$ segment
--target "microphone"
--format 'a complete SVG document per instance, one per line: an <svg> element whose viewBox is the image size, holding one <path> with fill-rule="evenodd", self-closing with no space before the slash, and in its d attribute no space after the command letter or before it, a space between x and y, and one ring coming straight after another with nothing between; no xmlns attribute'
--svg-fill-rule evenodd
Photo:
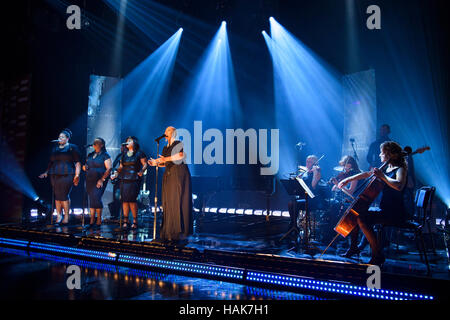
<svg viewBox="0 0 450 320"><path fill-rule="evenodd" d="M351 143L354 143L355 141L355 139L353 138L351 138L349 139Z"/></svg>
<svg viewBox="0 0 450 320"><path fill-rule="evenodd" d="M167 137L164 133L163 135L155 139L156 142L158 142L162 139L166 137Z"/></svg>
<svg viewBox="0 0 450 320"><path fill-rule="evenodd" d="M121 145L125 146L129 144L128 142L124 142L126 143L122 143Z"/></svg>
<svg viewBox="0 0 450 320"><path fill-rule="evenodd" d="M51 140L52 143L60 142L62 140L57 139L55 140Z"/></svg>
<svg viewBox="0 0 450 320"><path fill-rule="evenodd" d="M302 142L299 142L294 146L299 147L306 146L306 143Z"/></svg>
<svg viewBox="0 0 450 320"><path fill-rule="evenodd" d="M89 144L84 146L86 148L88 148L93 146L93 144Z"/></svg>

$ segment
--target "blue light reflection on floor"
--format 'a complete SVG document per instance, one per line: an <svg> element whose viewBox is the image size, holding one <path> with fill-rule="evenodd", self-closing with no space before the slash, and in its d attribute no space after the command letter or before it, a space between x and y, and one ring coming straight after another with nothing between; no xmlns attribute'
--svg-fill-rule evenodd
<svg viewBox="0 0 450 320"><path fill-rule="evenodd" d="M285 300L317 300L321 298L309 295L251 287L234 283L180 276L116 266L47 254L30 252L30 254L23 250L0 248L0 274L2 280L0 284L0 298L7 294L9 299L29 298L34 299L52 299L73 300L94 299L105 300L114 299L137 300L264 300L268 299ZM68 290L66 284L67 277L66 268L70 265L78 265L81 269L81 290Z"/></svg>

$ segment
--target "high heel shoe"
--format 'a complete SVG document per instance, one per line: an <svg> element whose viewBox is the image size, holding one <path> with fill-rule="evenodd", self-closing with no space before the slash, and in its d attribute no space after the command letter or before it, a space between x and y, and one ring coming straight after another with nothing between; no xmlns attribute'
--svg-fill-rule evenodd
<svg viewBox="0 0 450 320"><path fill-rule="evenodd" d="M63 216L61 215L57 215L57 220L56 218L55 224L60 224L62 222L63 218Z"/></svg>
<svg viewBox="0 0 450 320"><path fill-rule="evenodd" d="M69 216L65 216L64 219L61 224L64 225L68 225L69 223Z"/></svg>

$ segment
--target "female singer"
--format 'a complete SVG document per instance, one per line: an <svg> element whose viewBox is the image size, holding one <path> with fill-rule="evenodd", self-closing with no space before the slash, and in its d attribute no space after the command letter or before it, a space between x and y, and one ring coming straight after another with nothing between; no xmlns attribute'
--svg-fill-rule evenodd
<svg viewBox="0 0 450 320"><path fill-rule="evenodd" d="M147 159L145 153L141 152L137 137L131 136L126 139L127 152L123 154L122 158L121 158L119 167L115 173L110 178L114 180L119 176L120 182L121 198L124 217L123 229L128 227L128 216L131 208L133 219L132 229L137 229L137 216L138 210L137 199L140 189L140 180L144 172L147 168Z"/></svg>
<svg viewBox="0 0 450 320"><path fill-rule="evenodd" d="M94 151L87 156L86 164L83 166L83 170L86 171L86 190L88 195L90 212L90 226L94 225L95 216L97 213L97 220L96 225L101 226L102 211L103 207L102 198L107 185L107 179L111 171L112 164L110 155L106 151L104 138L96 138L93 144Z"/></svg>
<svg viewBox="0 0 450 320"><path fill-rule="evenodd" d="M358 226L363 232L369 242L372 253L372 257L368 264L375 264L379 265L383 264L385 259L372 228L373 224L378 224L394 226L403 223L406 217L406 212L403 201L403 195L404 189L407 179L407 166L402 149L396 142L388 141L381 144L379 157L382 163L388 163L388 166L383 171L375 168L368 172L364 172L344 179L339 182L338 187L342 188L352 181L357 180L366 179L372 174L385 183L382 193L379 211L369 210L366 212L360 212L357 218ZM358 232L351 232L351 245L347 255L356 254L359 250L356 244Z"/></svg>
<svg viewBox="0 0 450 320"><path fill-rule="evenodd" d="M69 195L73 185L77 186L79 182L79 177L81 169L80 157L80 153L77 146L69 143L72 133L69 129L63 129L59 135L58 140L58 145L53 148L48 166L46 172L42 173L39 178L45 178L50 174L50 178L55 200L55 205L57 213L57 224L61 223L62 217L61 213L64 208L64 219L63 224L68 224L69 216L70 200Z"/></svg>
<svg viewBox="0 0 450 320"><path fill-rule="evenodd" d="M163 176L162 193L163 220L160 234L160 238L164 240L171 241L185 240L187 236L191 234L193 222L192 215L192 197L191 176L188 167L183 161L185 154L183 150L183 142L176 140L176 129L173 127L168 127L165 131L166 139L168 143L163 149L162 154L158 159L151 159L147 162L152 166L156 166L165 167L165 171Z"/></svg>

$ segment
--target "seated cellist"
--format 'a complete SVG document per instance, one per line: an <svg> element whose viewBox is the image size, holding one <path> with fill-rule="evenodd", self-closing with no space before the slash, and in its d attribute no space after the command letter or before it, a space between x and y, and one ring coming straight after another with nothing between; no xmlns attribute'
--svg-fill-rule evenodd
<svg viewBox="0 0 450 320"><path fill-rule="evenodd" d="M379 209L375 211L371 209L365 212L358 212L357 222L358 226L350 233L351 239L351 244L346 256L351 256L360 252L357 246L358 231L360 228L369 242L372 253L372 257L368 264L382 265L385 259L373 230L373 225L378 224L394 226L402 223L406 218L406 212L403 201L403 193L407 178L407 166L402 149L398 143L392 141L388 141L381 144L379 157L382 163L388 163L384 170L374 168L370 171L361 173L344 179L339 182L338 187L342 188L352 181L357 180L365 179L369 177L373 174L379 179L385 183L382 192L381 200Z"/></svg>

